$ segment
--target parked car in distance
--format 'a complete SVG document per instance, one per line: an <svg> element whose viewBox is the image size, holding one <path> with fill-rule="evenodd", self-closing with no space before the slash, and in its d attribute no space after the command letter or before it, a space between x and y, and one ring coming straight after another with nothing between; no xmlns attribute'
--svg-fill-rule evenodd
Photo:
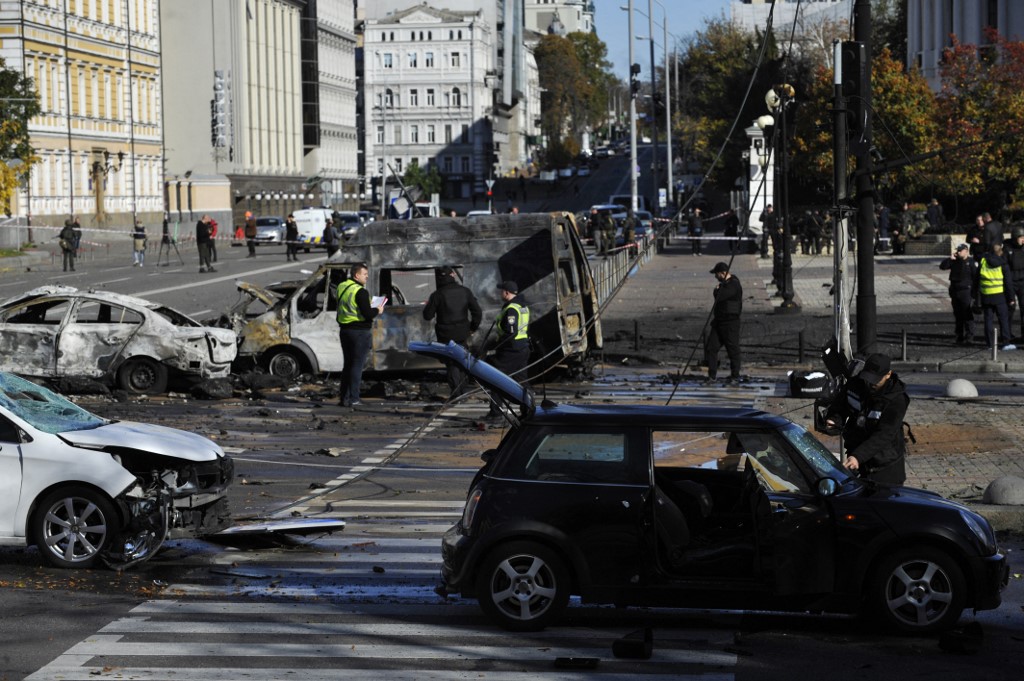
<svg viewBox="0 0 1024 681"><path fill-rule="evenodd" d="M172 308L140 298L103 291L81 291L72 287L52 285L31 290L0 303L0 370L16 372L21 375L51 378L79 376L109 380L130 393L151 394L166 392L169 379L207 379L227 376L237 351L235 334L230 330L204 326Z"/></svg>
<svg viewBox="0 0 1024 681"><path fill-rule="evenodd" d="M559 169L558 169L557 173L559 178L571 178L575 173L575 168L571 166Z"/></svg>
<svg viewBox="0 0 1024 681"><path fill-rule="evenodd" d="M466 213L466 218L475 218L489 216L493 214L491 210L471 210Z"/></svg>
<svg viewBox="0 0 1024 681"><path fill-rule="evenodd" d="M284 242L285 228L284 220L279 217L256 217L257 234L255 240L257 245L264 244L280 244Z"/></svg>
<svg viewBox="0 0 1024 681"><path fill-rule="evenodd" d="M577 168L576 175L579 177L588 177L591 173L589 165L582 165Z"/></svg>
<svg viewBox="0 0 1024 681"><path fill-rule="evenodd" d="M167 538L203 537L226 528L230 522L226 494L234 475L233 462L219 445L200 435L158 425L102 419L46 388L9 373L0 372L0 545L35 545L46 564L60 568L88 568L106 565L119 570L152 558Z"/></svg>
<svg viewBox="0 0 1024 681"><path fill-rule="evenodd" d="M613 155L615 153L613 148L606 146L601 146L596 149L594 154L595 158L606 158Z"/></svg>
<svg viewBox="0 0 1024 681"><path fill-rule="evenodd" d="M339 212L335 214L340 218L340 230L342 237L346 241L352 238L355 234L363 225L363 221L359 213L354 212Z"/></svg>
<svg viewBox="0 0 1024 681"><path fill-rule="evenodd" d="M500 402L511 428L496 449L483 453L484 464L471 481L462 517L442 538L441 592L474 598L495 623L512 630L538 630L557 621L572 594L586 602L644 606L858 614L892 628L920 634L953 627L964 609L997 609L1010 575L990 523L977 513L932 492L856 479L814 435L788 419L749 408L690 406L537 403L529 389L455 344L412 342L409 350L458 365Z"/></svg>
<svg viewBox="0 0 1024 681"><path fill-rule="evenodd" d="M323 231L328 221L332 220L332 210L325 207L307 208L296 210L292 213L298 229L298 239L305 253L309 253L312 248L325 248L323 241Z"/></svg>

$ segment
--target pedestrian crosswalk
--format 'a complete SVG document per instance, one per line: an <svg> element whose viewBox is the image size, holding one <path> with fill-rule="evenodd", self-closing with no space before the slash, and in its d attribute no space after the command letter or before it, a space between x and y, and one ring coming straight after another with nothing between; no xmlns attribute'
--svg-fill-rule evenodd
<svg viewBox="0 0 1024 681"><path fill-rule="evenodd" d="M533 634L515 634L495 629L469 604L396 605L391 603L337 604L322 602L280 602L148 600L79 643L30 676L27 681L104 679L190 680L269 679L340 680L379 678L394 680L436 681L471 678L480 681L510 681L528 676L537 681L558 681L578 677L582 671L564 666L586 665L587 679L641 677L650 681L697 679L704 681L734 680L737 655L731 651L732 633L675 628L663 618L652 629L654 645L650 660L616 659L611 651L614 641L646 623L642 615L629 621L603 621L598 610L595 625L555 627Z"/></svg>

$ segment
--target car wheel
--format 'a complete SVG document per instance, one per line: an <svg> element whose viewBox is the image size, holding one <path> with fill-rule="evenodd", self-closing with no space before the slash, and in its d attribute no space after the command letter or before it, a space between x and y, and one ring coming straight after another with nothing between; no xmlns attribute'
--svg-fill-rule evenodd
<svg viewBox="0 0 1024 681"><path fill-rule="evenodd" d="M569 600L569 576L564 562L554 551L533 542L511 542L493 550L481 564L477 579L477 597L482 610L504 628L514 631L540 631L557 618Z"/></svg>
<svg viewBox="0 0 1024 681"><path fill-rule="evenodd" d="M296 351L288 349L283 349L277 351L267 359L267 370L271 375L290 380L297 378L302 372L303 365L302 360Z"/></svg>
<svg viewBox="0 0 1024 681"><path fill-rule="evenodd" d="M918 633L927 633L952 627L960 617L965 603L966 585L963 573L956 561L943 551L927 547L916 547L902 550L887 558L881 563L870 588L869 603L884 622L902 631Z"/></svg>
<svg viewBox="0 0 1024 681"><path fill-rule="evenodd" d="M117 517L111 502L98 491L85 487L69 487L53 491L41 500L31 521L31 538L39 550L44 561L53 567L64 568L91 568L97 563L114 535L118 530Z"/></svg>
<svg viewBox="0 0 1024 681"><path fill-rule="evenodd" d="M121 388L132 394L158 394L166 391L168 377L166 367L155 360L147 357L136 357L126 361L119 370L118 377Z"/></svg>

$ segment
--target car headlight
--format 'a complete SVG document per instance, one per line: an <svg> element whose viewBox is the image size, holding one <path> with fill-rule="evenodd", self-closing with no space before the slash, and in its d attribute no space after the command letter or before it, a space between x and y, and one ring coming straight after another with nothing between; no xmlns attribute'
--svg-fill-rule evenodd
<svg viewBox="0 0 1024 681"><path fill-rule="evenodd" d="M470 494L463 512L461 523L464 535L469 536L471 533L471 529L475 514L482 496L482 490L475 488Z"/></svg>
<svg viewBox="0 0 1024 681"><path fill-rule="evenodd" d="M965 509L960 509L960 514L965 523L978 540L984 555L990 555L996 551L996 543L994 533L988 521L974 513Z"/></svg>

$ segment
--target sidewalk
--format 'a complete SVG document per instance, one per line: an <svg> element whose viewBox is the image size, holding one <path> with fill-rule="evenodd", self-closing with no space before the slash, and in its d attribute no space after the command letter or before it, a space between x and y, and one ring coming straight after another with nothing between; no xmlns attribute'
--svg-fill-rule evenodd
<svg viewBox="0 0 1024 681"><path fill-rule="evenodd" d="M997 362L990 362L991 351L980 347L955 347L952 316L947 293L947 273L938 269L939 256L900 257L880 256L875 259L878 350L894 358L894 370L911 384L915 373L943 372L941 383L963 373L992 372L996 392L973 399L955 399L942 396L915 396L907 417L918 442L908 444L908 483L972 505L998 528L1024 531L1024 507L981 505L982 494L991 481L1006 474L1024 478L1020 443L1024 441L1024 398L1012 374L1000 382L997 374L1024 373L1024 351L1001 353ZM674 239L632 278L602 313L605 362L633 362L658 366L670 376L680 376L682 387L703 378L701 331L709 313L715 281L709 271L717 261L730 261L725 246L718 242L705 247L703 256L693 256L688 241ZM830 291L833 266L831 256L793 256L794 290L802 311L794 314L777 314L779 299L771 297L771 261L754 255L737 255L731 268L744 287L742 344L744 373L754 381L785 382L789 369L820 369L819 348L834 334ZM755 405L767 411L781 414L810 428L814 420L811 400L782 397L758 397ZM902 360L904 332L907 338L907 360ZM820 438L836 451L839 441ZM856 328L855 299L850 313ZM1019 317L1014 317L1014 329L1019 330Z"/></svg>

